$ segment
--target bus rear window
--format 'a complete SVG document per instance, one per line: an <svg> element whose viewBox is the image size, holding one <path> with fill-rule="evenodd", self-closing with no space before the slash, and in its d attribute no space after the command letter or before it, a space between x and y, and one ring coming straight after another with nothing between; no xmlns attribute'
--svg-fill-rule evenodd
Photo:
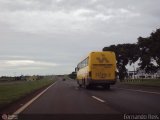
<svg viewBox="0 0 160 120"><path fill-rule="evenodd" d="M93 64L94 67L99 66L100 67L101 66L102 67L109 68L113 66L113 64Z"/></svg>

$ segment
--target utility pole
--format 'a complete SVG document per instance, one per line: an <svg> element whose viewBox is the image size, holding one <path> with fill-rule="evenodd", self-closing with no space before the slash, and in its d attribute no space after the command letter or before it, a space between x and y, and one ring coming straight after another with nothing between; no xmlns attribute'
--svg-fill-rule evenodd
<svg viewBox="0 0 160 120"><path fill-rule="evenodd" d="M134 70L133 75L135 80L135 67L133 63L133 68Z"/></svg>

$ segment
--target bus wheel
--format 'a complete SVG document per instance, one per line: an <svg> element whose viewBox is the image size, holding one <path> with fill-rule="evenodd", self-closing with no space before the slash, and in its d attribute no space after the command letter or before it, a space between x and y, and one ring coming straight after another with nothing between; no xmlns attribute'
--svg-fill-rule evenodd
<svg viewBox="0 0 160 120"><path fill-rule="evenodd" d="M89 89L91 87L88 85L83 86L87 89Z"/></svg>
<svg viewBox="0 0 160 120"><path fill-rule="evenodd" d="M77 83L79 87L82 87L82 83L81 85L80 83L77 79Z"/></svg>
<svg viewBox="0 0 160 120"><path fill-rule="evenodd" d="M91 88L90 87L90 85L84 84L84 87L87 89Z"/></svg>
<svg viewBox="0 0 160 120"><path fill-rule="evenodd" d="M77 85L80 87L82 87L82 85L80 84Z"/></svg>
<svg viewBox="0 0 160 120"><path fill-rule="evenodd" d="M107 85L104 85L104 88L109 90L110 89L110 85L109 84L105 84Z"/></svg>

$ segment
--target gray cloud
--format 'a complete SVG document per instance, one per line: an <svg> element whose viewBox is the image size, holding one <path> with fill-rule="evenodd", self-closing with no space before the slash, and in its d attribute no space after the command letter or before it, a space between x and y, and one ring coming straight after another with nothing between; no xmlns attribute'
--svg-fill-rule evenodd
<svg viewBox="0 0 160 120"><path fill-rule="evenodd" d="M104 47L112 44L129 43L133 43L137 42L137 39L140 35L144 37L149 35L155 29L160 27L159 21L160 19L160 6L159 8L160 0L153 0L124 0L122 1L116 0L49 0L1 0L0 2L0 43L0 60L6 61L10 61L17 60L20 64L22 60L39 61L42 63L51 64L49 63L59 64L60 66L44 66L39 64L35 66L36 65L31 64L27 66L20 65L17 69L14 67L11 68L7 67L0 71L0 75L9 74L13 75L16 71L17 74L61 74L73 72L74 68L81 58L91 51L95 51L100 50ZM3 65L1 61L0 66Z"/></svg>

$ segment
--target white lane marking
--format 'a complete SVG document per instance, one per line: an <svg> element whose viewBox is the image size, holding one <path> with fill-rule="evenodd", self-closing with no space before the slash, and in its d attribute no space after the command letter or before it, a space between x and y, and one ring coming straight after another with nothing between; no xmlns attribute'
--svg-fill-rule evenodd
<svg viewBox="0 0 160 120"><path fill-rule="evenodd" d="M97 100L104 103L105 101L95 96L93 96L91 97Z"/></svg>
<svg viewBox="0 0 160 120"><path fill-rule="evenodd" d="M160 95L160 93L158 92L154 92L141 90L139 89L140 90L129 89L121 88L117 88L119 89L131 91L140 92L153 94L157 94Z"/></svg>
<svg viewBox="0 0 160 120"><path fill-rule="evenodd" d="M20 108L13 113L15 115L21 113L23 111L31 104L43 94L51 87L57 83L55 81L53 84L48 87L36 96L30 100L30 101L25 104Z"/></svg>

